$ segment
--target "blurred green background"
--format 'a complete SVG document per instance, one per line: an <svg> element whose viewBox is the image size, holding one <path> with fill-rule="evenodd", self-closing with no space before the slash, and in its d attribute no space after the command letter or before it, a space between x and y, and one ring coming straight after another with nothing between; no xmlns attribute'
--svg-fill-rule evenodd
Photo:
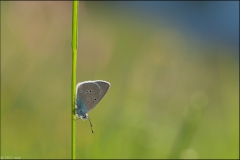
<svg viewBox="0 0 240 160"><path fill-rule="evenodd" d="M111 83L111 88L99 104L89 113L95 133L92 135L88 121L77 120L76 124L77 132L77 158L239 158L239 48L225 42L199 36L198 31L191 31L182 25L175 25L174 19L167 18L162 14L155 13L159 21L149 18L142 12L138 12L133 1L128 9L124 8L122 4L127 2L115 2L87 2L79 1L79 24L77 82L89 80L104 80ZM71 158L71 46L72 2L27 2L1 2L1 157L6 159L6 156L25 158ZM195 8L200 7L202 3L195 3ZM201 11L200 17L208 16ZM202 27L208 24L203 22ZM188 21L190 25L195 22ZM195 14L187 14L191 17Z"/></svg>

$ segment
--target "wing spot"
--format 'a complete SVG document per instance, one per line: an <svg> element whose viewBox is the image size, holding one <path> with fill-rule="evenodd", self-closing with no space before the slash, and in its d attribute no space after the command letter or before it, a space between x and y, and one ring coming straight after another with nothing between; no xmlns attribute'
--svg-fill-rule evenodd
<svg viewBox="0 0 240 160"><path fill-rule="evenodd" d="M94 96L91 97L96 101L98 99Z"/></svg>

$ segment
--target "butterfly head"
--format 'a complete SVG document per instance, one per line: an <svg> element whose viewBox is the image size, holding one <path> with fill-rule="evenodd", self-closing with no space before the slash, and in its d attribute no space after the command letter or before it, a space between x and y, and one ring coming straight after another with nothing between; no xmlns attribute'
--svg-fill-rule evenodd
<svg viewBox="0 0 240 160"><path fill-rule="evenodd" d="M83 115L85 116L81 116L79 117L83 120L87 120L88 118L88 114Z"/></svg>

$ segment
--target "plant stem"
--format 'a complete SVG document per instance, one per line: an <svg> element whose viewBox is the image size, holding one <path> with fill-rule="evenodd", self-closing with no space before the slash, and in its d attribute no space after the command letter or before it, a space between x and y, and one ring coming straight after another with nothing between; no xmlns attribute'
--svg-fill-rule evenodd
<svg viewBox="0 0 240 160"><path fill-rule="evenodd" d="M71 110L72 130L72 159L75 159L76 157L76 126L75 121L76 123L75 110L75 102L76 84L76 75L77 57L77 45L78 25L78 1L73 1L72 21L72 92L71 97L72 95L72 100L71 104L72 104Z"/></svg>

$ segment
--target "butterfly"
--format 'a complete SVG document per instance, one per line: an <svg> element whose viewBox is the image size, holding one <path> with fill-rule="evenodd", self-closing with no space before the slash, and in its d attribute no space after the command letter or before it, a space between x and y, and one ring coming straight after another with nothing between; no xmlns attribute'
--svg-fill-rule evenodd
<svg viewBox="0 0 240 160"><path fill-rule="evenodd" d="M96 80L94 81L86 81L78 83L76 87L76 105L75 110L76 118L79 119L81 119L80 118L84 120L89 119L90 124L92 132L93 134L92 125L90 119L87 113L94 108L105 95L110 87L110 83L102 80Z"/></svg>

